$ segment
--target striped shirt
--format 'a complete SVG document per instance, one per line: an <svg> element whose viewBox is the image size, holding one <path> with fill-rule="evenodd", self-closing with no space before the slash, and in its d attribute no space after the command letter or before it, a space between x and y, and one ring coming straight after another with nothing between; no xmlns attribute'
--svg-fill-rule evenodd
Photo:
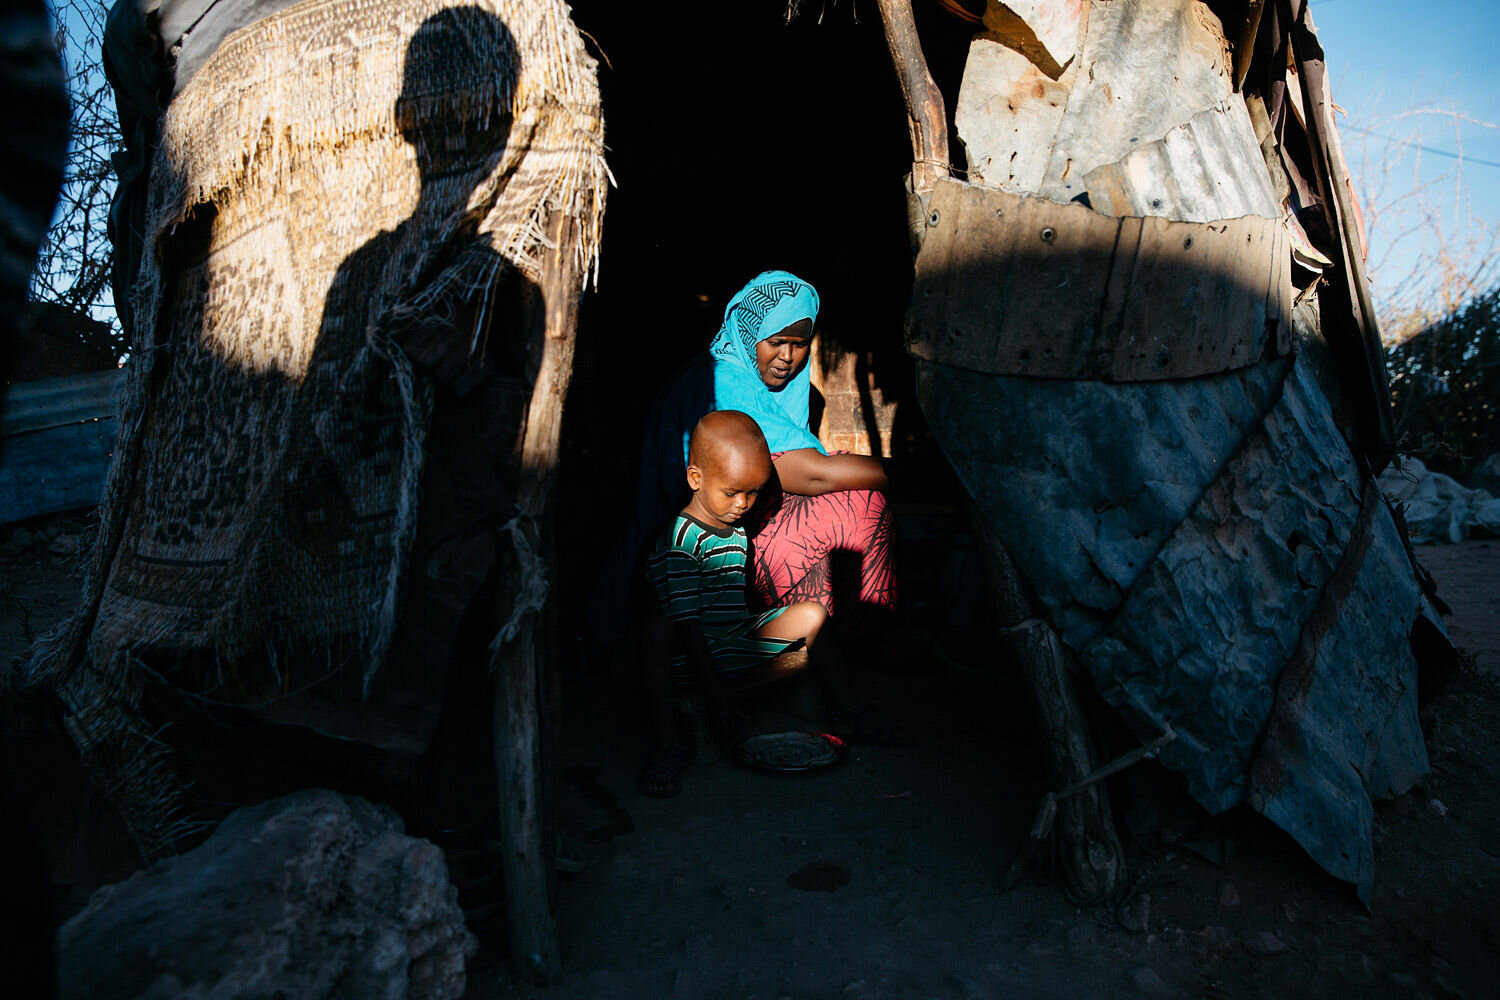
<svg viewBox="0 0 1500 1000"><path fill-rule="evenodd" d="M757 637L753 632L782 613L784 607L757 613L746 606L746 569L749 545L743 527L711 528L682 511L661 536L647 562L646 571L664 614L675 620L697 620L703 631L718 673L738 672L774 657L791 645L790 641ZM678 668L686 667L686 653L681 651L673 660Z"/></svg>

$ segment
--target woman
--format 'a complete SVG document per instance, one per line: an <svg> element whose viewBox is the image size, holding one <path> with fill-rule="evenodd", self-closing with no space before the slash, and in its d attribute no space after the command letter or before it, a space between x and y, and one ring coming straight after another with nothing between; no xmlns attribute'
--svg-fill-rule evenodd
<svg viewBox="0 0 1500 1000"><path fill-rule="evenodd" d="M772 270L758 275L729 301L721 328L708 349L679 371L657 397L647 424L634 521L602 575L591 613L596 637L607 642L622 633L628 620L625 598L635 563L646 541L684 505L687 438L696 422L709 410L732 409L748 413L760 426L772 453L775 476L758 516L747 526L751 539L751 588L766 607L813 599L823 603L844 635L868 629L880 612L894 606L895 586L891 563L891 519L883 492L889 482L881 461L870 456L826 452L809 427L809 357L819 300L813 287L790 273Z"/></svg>

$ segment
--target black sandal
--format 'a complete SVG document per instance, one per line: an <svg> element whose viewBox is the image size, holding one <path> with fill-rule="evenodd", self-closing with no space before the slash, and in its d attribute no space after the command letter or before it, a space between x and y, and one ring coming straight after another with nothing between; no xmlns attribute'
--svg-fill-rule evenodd
<svg viewBox="0 0 1500 1000"><path fill-rule="evenodd" d="M643 795L656 798L669 798L677 796L680 791L681 776L688 758L688 747L681 740L670 740L658 743L651 752L639 777L639 789Z"/></svg>

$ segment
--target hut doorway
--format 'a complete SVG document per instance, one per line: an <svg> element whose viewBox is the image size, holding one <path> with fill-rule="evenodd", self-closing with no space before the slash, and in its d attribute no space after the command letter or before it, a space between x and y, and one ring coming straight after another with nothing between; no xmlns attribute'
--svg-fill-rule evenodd
<svg viewBox="0 0 1500 1000"><path fill-rule="evenodd" d="M818 324L825 393L824 435L859 434L892 468L892 495L909 541L899 553L906 620L937 614L941 588L982 589L977 558L943 560L932 540L962 530L962 492L920 417L901 328L912 280L902 177L912 168L904 107L876 9L842 5L786 23L779 5L701 5L668 24L625 5L578 0L573 14L598 59L613 177L598 282L583 302L555 501L564 642L561 767L557 798L565 861L589 864L577 885L559 887L558 930L569 968L611 969L659 941L734 939L758 921L736 901L760 908L787 888L836 890L848 878L858 886L857 920L872 926L903 878L940 881L952 897L988 894L1021 846L1038 788L1029 787L1031 744L1020 683L1002 691L994 677L957 676L927 648L876 671L850 664L865 692L920 744L909 751L859 750L840 772L786 779L719 766L687 768L681 797L660 803L636 791L644 725L630 680L588 654L583 612L601 559L597 549L571 543L568 525L589 525L588 538L608 537L628 519L643 425L656 391L717 331L727 299L751 276L770 267L790 270L817 286L824 306ZM932 9L922 25L934 74L956 91L969 34ZM805 908L766 940L827 939L818 908ZM758 706L763 718L790 718L798 706L775 698Z"/></svg>
<svg viewBox="0 0 1500 1000"><path fill-rule="evenodd" d="M830 412L823 437L875 432L873 448L902 461L916 456L912 367L902 345L902 324L912 277L901 178L911 167L904 108L876 11L835 6L822 19L807 13L788 24L779 5L702 5L669 24L623 5L586 1L575 4L574 19L594 41L605 111L609 162L618 186L611 192L597 287L585 300L567 420L563 503L585 476L632 482L640 427L656 390L717 331L727 299L752 275L770 268L788 269L816 285L822 298L820 359L828 362L833 391L848 395L864 384L864 399L829 400L852 412ZM960 38L951 61L955 87L966 42Z"/></svg>

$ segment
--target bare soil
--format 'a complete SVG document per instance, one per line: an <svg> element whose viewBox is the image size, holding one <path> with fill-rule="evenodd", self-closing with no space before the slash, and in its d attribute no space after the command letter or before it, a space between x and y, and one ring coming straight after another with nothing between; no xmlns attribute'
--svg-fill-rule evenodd
<svg viewBox="0 0 1500 1000"><path fill-rule="evenodd" d="M1486 997L1500 994L1500 922L1494 893L1500 886L1500 677L1500 542L1477 541L1419 551L1455 612L1448 626L1473 657L1425 713L1433 773L1414 791L1376 809L1377 886L1368 909L1347 886L1320 872L1284 834L1248 812L1212 820L1189 811L1156 810L1162 833L1128 844L1136 893L1115 905L1076 907L1034 868L1014 891L1000 892L999 879L1022 847L1042 785L1017 705L991 702L1019 694L999 684L987 693L936 667L908 676L865 675L865 692L918 739L912 748L857 748L846 766L789 777L746 771L726 761L688 768L680 798L653 801L634 790L641 751L635 729L603 705L610 693L573 692L562 799L566 852L588 860L587 869L559 885L558 916L566 970L551 992L518 983L500 970L502 922L475 926L486 943L469 992L474 996L826 998L1141 997ZM1128 830L1131 807L1122 801L1116 815Z"/></svg>
<svg viewBox="0 0 1500 1000"><path fill-rule="evenodd" d="M942 667L945 657L916 648L905 672L865 673L859 679L866 695L915 738L908 748L856 748L847 763L818 773L786 776L747 771L726 761L689 767L679 799L649 800L635 791L642 744L627 690L591 674L569 675L558 797L563 855L587 866L558 877L557 914L565 962L559 982L547 991L518 982L504 967L504 918L495 913L473 919L482 950L470 968L470 997L733 997L737 998L1228 997L1489 997L1500 980L1500 789L1500 541L1473 541L1419 552L1454 611L1448 628L1471 658L1424 713L1433 773L1418 789L1376 809L1377 885L1369 908L1317 868L1281 833L1248 813L1215 818L1131 800L1132 781L1120 782L1117 815L1125 832L1144 814L1155 832L1128 843L1135 893L1113 905L1077 907L1035 865L1009 893L998 886L1022 845L1043 785L1015 688ZM14 530L0 531L0 656L9 663L73 609L79 583L72 539L87 533L85 517L33 523L18 546ZM45 825L63 917L79 903L68 822L79 822L76 806ZM762 729L791 728L791 700L760 705L755 723ZM66 739L53 727L43 742L49 753L66 753ZM4 718L8 739L36 719ZM82 785L64 785L53 796L82 795Z"/></svg>

